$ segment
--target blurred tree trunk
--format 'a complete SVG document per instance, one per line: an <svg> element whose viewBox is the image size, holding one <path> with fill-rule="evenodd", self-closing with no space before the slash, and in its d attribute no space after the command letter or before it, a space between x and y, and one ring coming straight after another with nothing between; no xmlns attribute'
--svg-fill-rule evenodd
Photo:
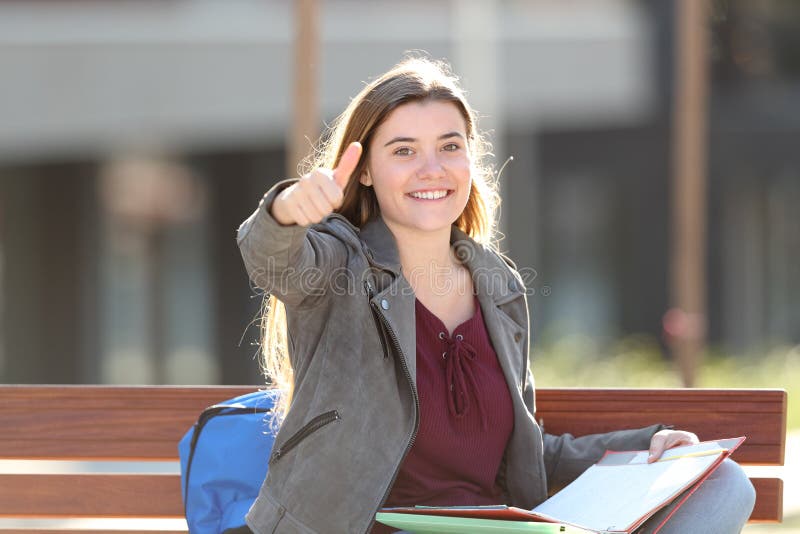
<svg viewBox="0 0 800 534"><path fill-rule="evenodd" d="M675 83L673 115L673 165L671 259L671 309L665 317L665 329L685 387L695 386L697 370L706 341L706 193L707 147L708 55L708 6L706 0L678 0L676 4L677 14L675 46Z"/></svg>
<svg viewBox="0 0 800 534"><path fill-rule="evenodd" d="M298 175L297 164L310 153L311 145L319 135L319 108L317 94L317 86L319 31L318 25L319 7L317 0L295 0L294 5L295 13L293 96L293 113L290 119L288 158L286 162L286 177L294 177Z"/></svg>

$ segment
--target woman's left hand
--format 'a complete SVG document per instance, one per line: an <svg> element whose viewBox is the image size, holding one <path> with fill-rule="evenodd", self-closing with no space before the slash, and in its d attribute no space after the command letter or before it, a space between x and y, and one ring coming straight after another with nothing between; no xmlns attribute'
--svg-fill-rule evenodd
<svg viewBox="0 0 800 534"><path fill-rule="evenodd" d="M648 463L652 463L658 460L665 450L683 445L693 445L699 443L698 437L693 433L687 431L664 429L654 434L651 440L649 451Z"/></svg>

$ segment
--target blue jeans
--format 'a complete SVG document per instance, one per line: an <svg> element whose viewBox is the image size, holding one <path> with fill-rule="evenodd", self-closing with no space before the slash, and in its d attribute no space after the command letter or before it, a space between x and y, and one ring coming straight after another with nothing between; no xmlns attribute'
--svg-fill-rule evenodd
<svg viewBox="0 0 800 534"><path fill-rule="evenodd" d="M694 493L675 513L660 530L658 534L732 534L739 533L746 523L752 511L755 501L755 490L741 467L731 460L726 459L712 475L698 487ZM682 493L674 502L657 513L638 530L636 534L650 534L665 517L671 512L684 496Z"/></svg>

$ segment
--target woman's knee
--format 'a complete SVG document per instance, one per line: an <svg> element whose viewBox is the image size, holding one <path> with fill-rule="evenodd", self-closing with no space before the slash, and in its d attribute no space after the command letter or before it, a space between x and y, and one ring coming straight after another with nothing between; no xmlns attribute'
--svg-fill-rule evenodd
<svg viewBox="0 0 800 534"><path fill-rule="evenodd" d="M732 460L726 459L697 491L703 494L697 501L694 508L701 507L707 507L711 516L718 524L720 533L739 532L747 522L753 510L756 496L754 487L742 468Z"/></svg>
<svg viewBox="0 0 800 534"><path fill-rule="evenodd" d="M727 458L712 475L713 479L718 482L718 486L723 488L729 499L737 504L737 507L748 510L748 516L754 505L756 496L755 489L743 469L735 462Z"/></svg>
<svg viewBox="0 0 800 534"><path fill-rule="evenodd" d="M688 532L700 532L718 534L729 534L739 532L746 523L752 511L755 500L755 491L747 476L738 464L730 460L725 460L684 502L687 492L678 497L673 503L658 513L640 531L650 533L657 529L665 518L670 517L660 534L684 534Z"/></svg>

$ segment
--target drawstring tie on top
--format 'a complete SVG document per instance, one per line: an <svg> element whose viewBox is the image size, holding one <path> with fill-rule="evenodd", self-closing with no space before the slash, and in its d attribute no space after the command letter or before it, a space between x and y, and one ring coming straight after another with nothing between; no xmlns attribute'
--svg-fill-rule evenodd
<svg viewBox="0 0 800 534"><path fill-rule="evenodd" d="M448 405L451 415L459 419L463 418L469 411L472 398L480 411L482 431L487 429L487 420L484 408L481 403L478 387L474 375L473 366L477 356L477 352L473 346L465 340L462 334L457 334L449 339L444 332L440 332L439 337L448 346L442 356L446 363L446 382L448 389Z"/></svg>

